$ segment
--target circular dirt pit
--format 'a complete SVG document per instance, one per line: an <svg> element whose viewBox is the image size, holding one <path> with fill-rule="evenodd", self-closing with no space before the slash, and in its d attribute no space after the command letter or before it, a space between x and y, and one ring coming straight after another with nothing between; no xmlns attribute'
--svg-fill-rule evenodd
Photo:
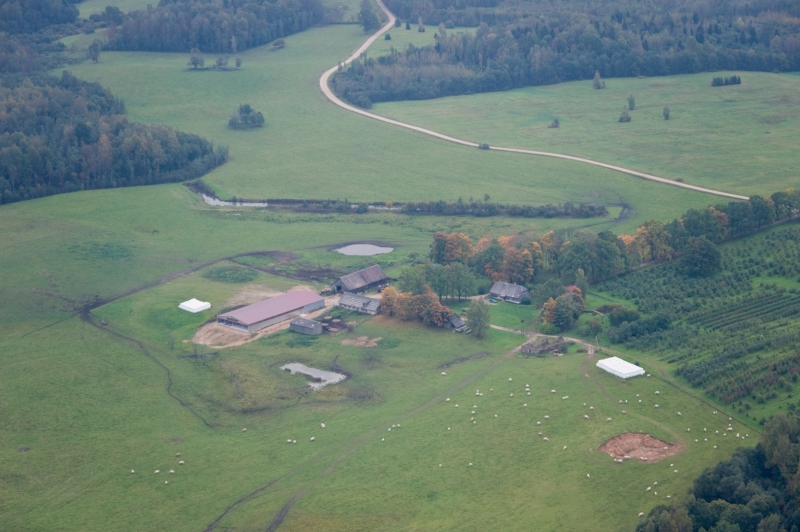
<svg viewBox="0 0 800 532"><path fill-rule="evenodd" d="M597 449L617 459L635 459L649 463L654 463L673 455L679 454L682 450L681 446L665 442L650 435L645 433L624 433L606 441Z"/></svg>

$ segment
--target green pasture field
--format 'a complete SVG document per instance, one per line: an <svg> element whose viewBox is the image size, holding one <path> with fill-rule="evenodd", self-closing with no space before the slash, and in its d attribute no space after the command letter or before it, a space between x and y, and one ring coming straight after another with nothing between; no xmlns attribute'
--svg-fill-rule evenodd
<svg viewBox="0 0 800 532"><path fill-rule="evenodd" d="M87 62L71 67L75 74L85 79L100 82L125 101L130 121L164 123L230 147L231 160L203 178L223 197L324 199L333 198L363 201L467 200L489 194L495 202L524 204L579 202L627 203L633 207L627 223L632 227L650 218L669 220L691 206L702 207L714 202L715 197L643 181L629 176L576 163L472 149L437 140L349 113L327 102L318 87L318 76L328 67L343 59L365 39L361 28L350 24L317 28L286 38L287 47L277 52L266 46L242 52L243 69L231 72L185 70L189 55L175 54L104 52L98 64ZM241 103L248 103L265 115L267 127L253 131L228 130L227 121ZM206 56L207 64L215 58Z"/></svg>
<svg viewBox="0 0 800 532"><path fill-rule="evenodd" d="M438 32L437 26L426 26L426 32L418 32L416 23L412 23L410 31L405 29L405 21L401 26L388 31L393 39L387 41L382 37L374 42L367 52L368 57L378 57L390 54L392 49L400 51L404 49L410 44L419 47L431 45L435 45L436 41L434 37ZM476 28L457 27L445 31L449 34L468 32L474 32Z"/></svg>
<svg viewBox="0 0 800 532"><path fill-rule="evenodd" d="M75 6L79 8L79 16L82 18L88 18L90 15L103 12L107 6L111 6L118 7L123 13L127 13L131 11L146 9L147 5L151 4L156 7L158 3L151 0L85 0Z"/></svg>
<svg viewBox="0 0 800 532"><path fill-rule="evenodd" d="M797 95L798 74L736 72L742 79L742 85L711 88L711 79L716 76L731 76L732 71L666 77L609 79L605 90L592 90L591 80L426 101L381 103L373 106L376 113L474 141L504 146L566 153L624 166L670 179L682 179L688 183L744 195L767 194L797 186L800 167L796 155L796 140L800 134L800 99ZM617 123L621 111L627 108L627 96L635 95L636 106L630 123ZM670 121L663 120L662 111L667 104L671 110ZM547 128L555 117L561 122L558 129Z"/></svg>

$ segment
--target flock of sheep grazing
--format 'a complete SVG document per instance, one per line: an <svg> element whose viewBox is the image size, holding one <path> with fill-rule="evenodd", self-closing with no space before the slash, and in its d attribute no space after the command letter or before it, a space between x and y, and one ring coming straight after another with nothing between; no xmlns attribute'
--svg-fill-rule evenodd
<svg viewBox="0 0 800 532"><path fill-rule="evenodd" d="M470 412L471 417L469 419L472 425L477 424L476 416L478 409L478 405L474 404ZM727 436L728 431L733 433L732 418L728 418L729 424L722 432L722 436ZM659 484L656 480L652 486L647 486L645 492L653 491L653 495L657 496L658 492L652 489ZM529 384L526 384L524 388L525 393L529 396L531 395L531 389ZM736 433L735 438L748 438L749 434ZM537 432L544 442L550 441L548 437L544 436L542 432ZM619 399L618 404L623 405L628 404L628 399ZM583 406L588 408L590 412L595 410L594 406L583 403ZM480 398L484 395L478 388L474 394ZM638 399L638 404L642 405L643 401L639 394L635 394ZM656 390L653 395L660 397L662 392ZM625 461L622 459L614 458L614 462L621 463ZM591 419L588 414L584 414L582 419L587 420ZM660 408L661 404L653 403L653 408ZM566 395L561 397L562 400L568 400L570 396ZM612 417L607 417L605 422L613 422ZM542 420L538 420L535 425L542 426ZM562 450L567 452L568 448L567 445L563 445ZM451 398L445 398L445 403L451 403ZM586 478L591 480L591 474L586 472ZM556 394L556 389L551 389L550 394ZM677 416L682 417L682 412L676 411ZM550 419L549 414L542 417L546 420ZM508 398L513 398L515 393L511 392ZM708 428L702 428L703 432L708 433ZM642 518L645 514L641 512L637 515ZM621 414L627 414L627 410L621 410ZM692 428L688 427L687 432L692 433ZM673 473L678 475L678 469L674 469ZM513 382L513 378L509 378L507 382ZM711 413L715 415L719 412L715 410ZM674 463L670 463L670 468L674 468ZM669 500L673 495L665 495ZM458 408L459 406L456 402L453 407ZM527 403L523 403L522 406L527 408ZM699 439L694 439L695 443L699 443ZM646 457L640 459L646 463ZM709 438L704 438L703 441L707 442ZM720 434L719 429L714 434ZM712 447L717 450L717 444ZM448 426L447 431L452 430ZM438 467L444 467L440 463ZM495 413L494 418L499 416ZM625 458L632 458L626 455ZM474 465L470 462L469 466ZM490 391L494 391L493 387Z"/></svg>

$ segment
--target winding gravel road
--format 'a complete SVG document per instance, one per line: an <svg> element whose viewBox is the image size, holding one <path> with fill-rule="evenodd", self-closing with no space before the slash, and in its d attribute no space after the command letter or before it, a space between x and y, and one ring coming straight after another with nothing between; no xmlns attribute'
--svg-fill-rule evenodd
<svg viewBox="0 0 800 532"><path fill-rule="evenodd" d="M644 179L691 190L734 199L749 200L749 197L683 183L633 170L588 159L564 154L495 146L488 146L491 150L563 159L592 165L616 171ZM450 142L478 149L478 143L456 138L427 129L374 114L347 104L338 98L329 87L329 79L338 70L339 64L323 73L320 79L320 89L331 102L344 109L363 116L389 124L401 127ZM388 22L377 32L373 35L347 59L340 64L345 65L356 59L387 31L394 27L395 17L388 9L382 0L376 0L379 5L389 18Z"/></svg>

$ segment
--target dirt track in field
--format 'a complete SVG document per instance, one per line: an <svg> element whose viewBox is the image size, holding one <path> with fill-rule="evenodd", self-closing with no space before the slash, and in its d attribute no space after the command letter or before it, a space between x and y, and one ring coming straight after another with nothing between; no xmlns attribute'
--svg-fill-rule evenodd
<svg viewBox="0 0 800 532"><path fill-rule="evenodd" d="M450 142L473 148L483 147L490 150L555 158L592 165L623 173L643 179L695 191L734 199L747 200L748 197L688 184L660 177L626 168L571 155L497 146L482 145L478 143L453 137L427 129L381 116L352 106L339 99L332 91L329 86L329 79L342 65L346 65L359 57L383 34L394 27L395 17L388 9L382 0L375 0L388 17L388 22L356 50L350 57L323 73L319 82L320 89L331 102L346 110L369 118L417 132Z"/></svg>

